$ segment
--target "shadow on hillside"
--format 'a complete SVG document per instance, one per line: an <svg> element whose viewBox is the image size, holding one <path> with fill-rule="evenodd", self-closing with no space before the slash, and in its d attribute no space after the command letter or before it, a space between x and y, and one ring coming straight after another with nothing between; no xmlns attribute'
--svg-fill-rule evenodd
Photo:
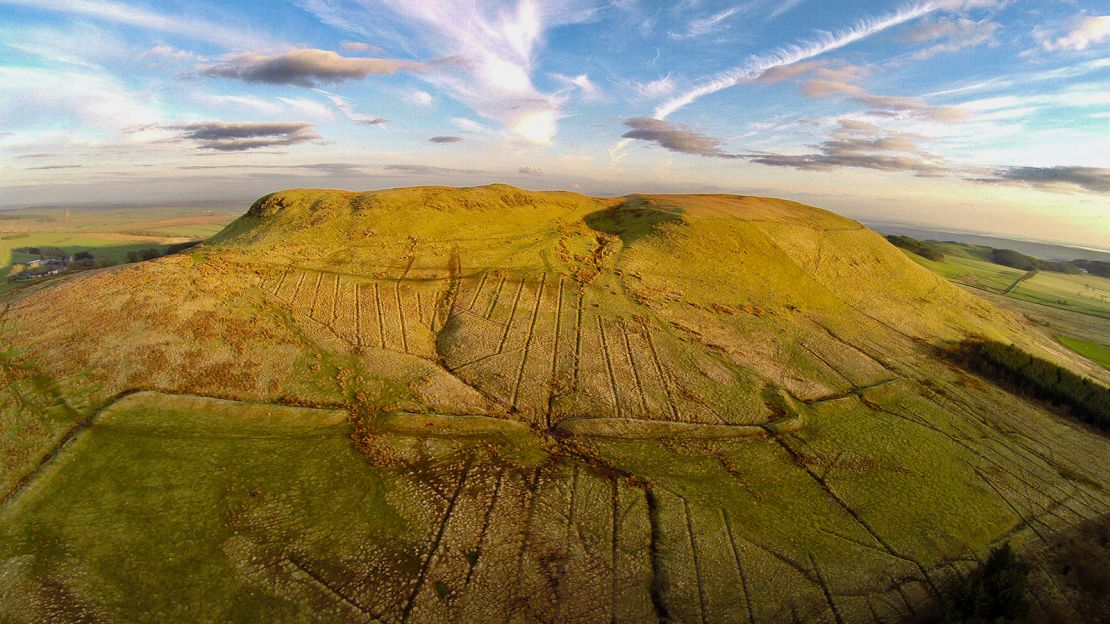
<svg viewBox="0 0 1110 624"><path fill-rule="evenodd" d="M627 245L651 234L661 225L669 223L679 223L683 222L682 209L673 207L662 207L655 203L638 196L631 196L621 203L611 208L590 213L584 217L584 222L593 230L617 236Z"/></svg>

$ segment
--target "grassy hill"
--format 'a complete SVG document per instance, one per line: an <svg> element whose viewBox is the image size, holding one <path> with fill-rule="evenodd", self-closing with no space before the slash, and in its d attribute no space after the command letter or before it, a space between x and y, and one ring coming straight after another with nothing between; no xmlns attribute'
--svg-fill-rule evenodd
<svg viewBox="0 0 1110 624"><path fill-rule="evenodd" d="M31 621L87 613L99 619L458 621L868 621L906 617L931 600L939 585L1005 539L1028 544L1110 511L1110 445L1102 438L939 358L939 347L974 336L1009 343L1105 383L1110 373L1071 352L1024 320L948 283L863 226L834 214L783 200L718 195L597 198L495 186L467 189L428 187L361 193L300 189L267 195L207 244L175 256L71 276L2 295L0 474L0 612L7 621Z"/></svg>

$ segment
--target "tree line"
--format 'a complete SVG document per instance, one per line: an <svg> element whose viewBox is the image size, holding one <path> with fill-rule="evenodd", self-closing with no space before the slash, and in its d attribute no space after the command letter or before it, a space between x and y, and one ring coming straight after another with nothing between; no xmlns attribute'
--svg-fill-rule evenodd
<svg viewBox="0 0 1110 624"><path fill-rule="evenodd" d="M1012 250L983 247L984 250L989 249L989 260L996 264L1029 271L1050 271L1071 274L1078 274L1083 272L1102 277L1110 277L1110 262L1080 259L1068 261L1054 261L1044 260ZM933 261L942 262L945 257L943 248L932 241L923 241L907 236L889 235L884 237L891 243L896 246Z"/></svg>
<svg viewBox="0 0 1110 624"><path fill-rule="evenodd" d="M1110 431L1110 389L1051 362L1032 355L1013 345L994 341L966 340L949 349L950 356L980 373L1007 387L1038 399L1050 402L1061 408L1073 418L1090 425L1104 432Z"/></svg>
<svg viewBox="0 0 1110 624"><path fill-rule="evenodd" d="M908 621L917 624L1015 624L1028 621L1031 605L1027 594L1029 566L1017 557L1008 542L991 550L986 559L965 576L955 578L943 591L937 601Z"/></svg>
<svg viewBox="0 0 1110 624"><path fill-rule="evenodd" d="M890 235L885 238L896 246L905 249L925 258L930 260L939 262L944 260L944 254L935 246L927 242L906 236Z"/></svg>
<svg viewBox="0 0 1110 624"><path fill-rule="evenodd" d="M1042 260L1013 250L1005 249L993 249L990 255L991 261L998 264L1028 271L1040 270L1074 274L1080 273L1080 267L1071 262Z"/></svg>

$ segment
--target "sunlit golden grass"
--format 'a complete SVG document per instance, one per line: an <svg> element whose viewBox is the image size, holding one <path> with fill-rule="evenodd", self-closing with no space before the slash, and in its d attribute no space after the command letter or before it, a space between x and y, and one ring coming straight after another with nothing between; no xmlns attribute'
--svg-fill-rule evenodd
<svg viewBox="0 0 1110 624"><path fill-rule="evenodd" d="M1110 448L1105 440L935 357L938 347L973 336L1008 342L1084 374L1105 374L1018 316L949 284L856 222L781 199L726 196L636 196L606 199L492 186L473 189L419 188L361 193L298 189L269 195L202 247L158 260L70 276L3 296L2 411L5 503L0 530L0 574L7 581L0 612L15 621L86 611L108 619L471 621L865 621L906 617L952 570L1005 538L1022 544L1110 510Z"/></svg>

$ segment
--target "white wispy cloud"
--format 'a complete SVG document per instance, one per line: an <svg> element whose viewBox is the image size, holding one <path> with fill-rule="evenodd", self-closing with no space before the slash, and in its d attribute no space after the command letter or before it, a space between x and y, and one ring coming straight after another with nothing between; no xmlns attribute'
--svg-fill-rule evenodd
<svg viewBox="0 0 1110 624"><path fill-rule="evenodd" d="M935 11L937 7L932 4L921 4L908 7L893 13L874 18L861 20L849 28L833 32L826 32L814 39L799 42L765 55L752 56L744 65L719 73L684 93L663 103L654 112L654 118L664 119L678 110L705 96L737 85L744 81L756 78L768 70L800 62L846 46L893 27L918 18Z"/></svg>
<svg viewBox="0 0 1110 624"><path fill-rule="evenodd" d="M432 95L425 91L421 90L415 90L405 95L406 100L413 104L424 107L429 107L433 105L434 99Z"/></svg>
<svg viewBox="0 0 1110 624"><path fill-rule="evenodd" d="M634 90L642 96L651 99L662 97L668 95L674 91L676 85L669 72L667 75L655 80L644 82L632 82L631 85Z"/></svg>
<svg viewBox="0 0 1110 624"><path fill-rule="evenodd" d="M4 125L24 133L35 133L38 129L63 127L76 138L85 137L107 138L119 135L125 126L152 124L162 121L163 117L158 101L150 95L132 91L111 75L97 72L61 70L33 67L0 67L0 118L5 120Z"/></svg>
<svg viewBox="0 0 1110 624"><path fill-rule="evenodd" d="M449 121L456 127L463 132L474 133L485 133L489 132L489 128L478 122L464 117L454 117Z"/></svg>
<svg viewBox="0 0 1110 624"><path fill-rule="evenodd" d="M557 26L581 22L592 18L597 10L595 2L583 0L518 1L442 0L302 0L302 5L327 23L355 32L366 32L365 22L379 22L382 10L396 14L418 40L439 56L456 60L450 71L430 71L421 78L443 89L481 116L501 124L512 135L536 144L550 144L557 130L561 99L537 88L533 80L536 56L543 44L546 32Z"/></svg>
<svg viewBox="0 0 1110 624"><path fill-rule="evenodd" d="M265 38L245 30L232 28L222 23L187 17L164 14L149 10L140 6L107 0L0 0L0 5L17 6L103 20L140 28L180 35L194 40L212 43L232 49L247 47L261 47L269 44Z"/></svg>
<svg viewBox="0 0 1110 624"><path fill-rule="evenodd" d="M385 124L389 121L384 118L358 112L349 98L317 88L313 89L328 99L350 120L360 123L373 126Z"/></svg>
<svg viewBox="0 0 1110 624"><path fill-rule="evenodd" d="M693 20L688 23L685 31L681 32L673 32L667 33L671 38L679 40L702 37L722 28L725 21L737 14L747 10L752 6L749 4L742 4L733 6L706 17Z"/></svg>
<svg viewBox="0 0 1110 624"><path fill-rule="evenodd" d="M792 10L800 5L805 0L784 0L768 15L767 20L772 20Z"/></svg>
<svg viewBox="0 0 1110 624"><path fill-rule="evenodd" d="M1085 15L1077 18L1063 32L1053 32L1043 28L1034 29L1034 37L1043 48L1048 51L1080 51L1085 50L1094 45L1110 41L1110 15L1098 16L1089 16Z"/></svg>
<svg viewBox="0 0 1110 624"><path fill-rule="evenodd" d="M580 74L575 76L571 76L555 73L550 76L558 82L564 85L563 91L577 90L585 101L596 101L602 98L602 94L601 89L596 86L590 79L587 74Z"/></svg>
<svg viewBox="0 0 1110 624"><path fill-rule="evenodd" d="M102 28L87 22L76 21L65 25L51 26L20 24L0 24L0 49L7 48L38 57L44 61L99 70L105 65L117 60L127 58L130 54L128 47L120 38Z"/></svg>
<svg viewBox="0 0 1110 624"><path fill-rule="evenodd" d="M1000 24L989 19L977 20L960 17L952 17L933 20L923 20L903 36L902 40L918 43L929 43L933 44L912 54L909 58L916 61L926 60L940 54L951 53L986 44L996 44L994 35L1001 28Z"/></svg>
<svg viewBox="0 0 1110 624"><path fill-rule="evenodd" d="M295 98L285 97L269 98L246 94L218 94L198 93L193 95L192 99L201 105L239 111L250 110L274 117L285 117L290 115L317 120L328 120L334 117L332 109L320 102L304 98Z"/></svg>

